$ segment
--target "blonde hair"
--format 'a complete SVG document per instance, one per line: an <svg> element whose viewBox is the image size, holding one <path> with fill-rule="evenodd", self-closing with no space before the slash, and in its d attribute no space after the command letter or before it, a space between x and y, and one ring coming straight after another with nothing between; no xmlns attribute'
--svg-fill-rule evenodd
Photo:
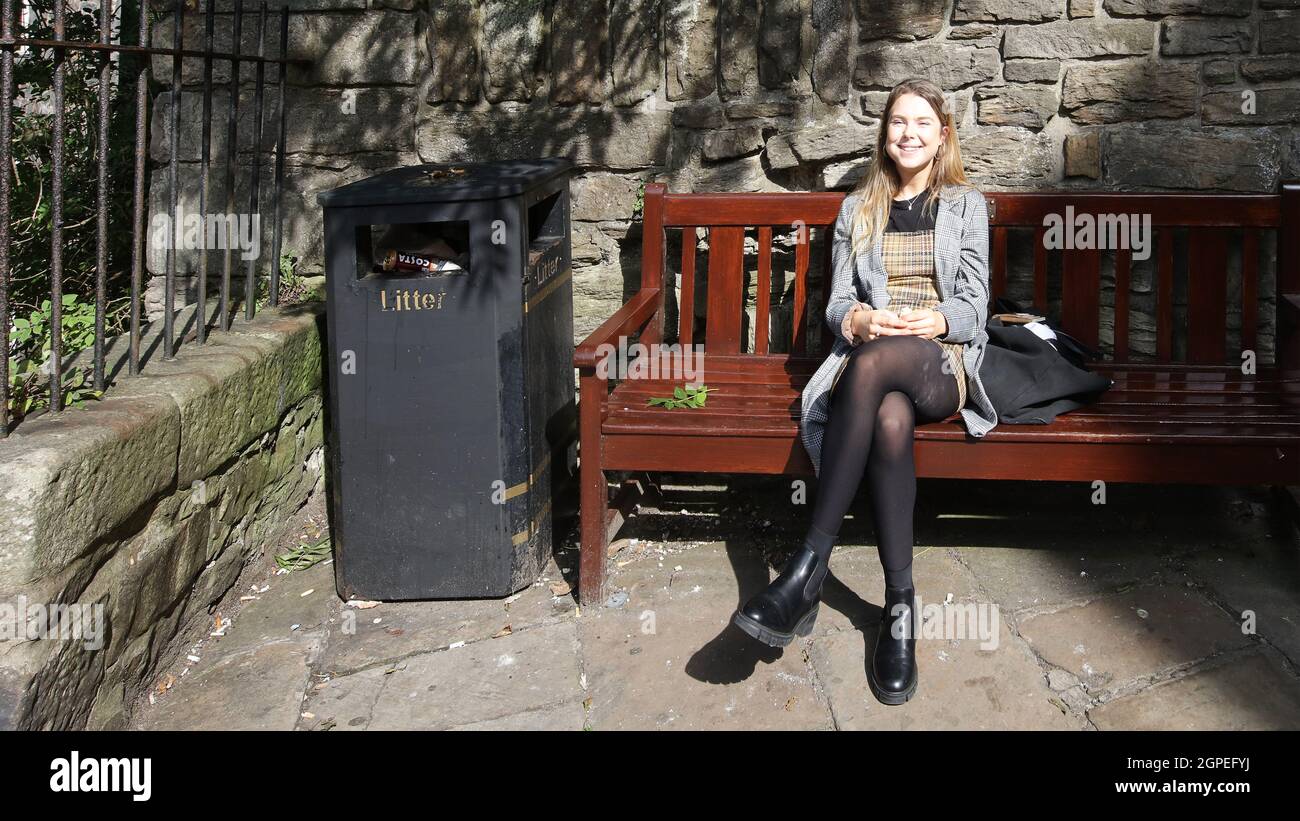
<svg viewBox="0 0 1300 821"><path fill-rule="evenodd" d="M925 78L908 78L897 84L891 91L887 99L875 142L875 148L866 173L850 193L861 195L851 223L852 249L855 255L864 247L870 249L884 232L891 202L901 187L901 179L895 164L886 151L889 118L896 103L903 94L914 94L927 101L937 114L941 126L948 126L948 134L933 159L926 190L931 194L924 206L924 214L932 215L945 188L953 185L973 187L965 176L957 136L957 127L950 107L940 88Z"/></svg>

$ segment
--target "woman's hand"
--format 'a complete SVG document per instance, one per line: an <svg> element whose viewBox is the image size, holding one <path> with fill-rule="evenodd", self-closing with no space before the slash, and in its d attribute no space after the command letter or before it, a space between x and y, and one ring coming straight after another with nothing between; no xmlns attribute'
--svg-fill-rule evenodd
<svg viewBox="0 0 1300 821"><path fill-rule="evenodd" d="M909 309L902 310L900 316L906 329L904 332L926 338L933 338L945 335L948 330L946 319L943 313L932 309Z"/></svg>
<svg viewBox="0 0 1300 821"><path fill-rule="evenodd" d="M868 341L884 335L905 335L913 333L907 329L907 324L903 318L893 312L886 309L858 310L853 317L853 332L859 338Z"/></svg>

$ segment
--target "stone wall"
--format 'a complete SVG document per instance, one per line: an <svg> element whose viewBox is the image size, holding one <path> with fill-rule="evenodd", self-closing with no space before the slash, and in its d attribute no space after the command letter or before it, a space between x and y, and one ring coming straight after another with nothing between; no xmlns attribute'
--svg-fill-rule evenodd
<svg viewBox="0 0 1300 821"><path fill-rule="evenodd" d="M215 334L206 346L185 346L174 361L152 361L141 376L120 378L103 400L25 421L0 446L0 611L7 633L0 637L0 728L64 729L124 727L126 711L157 671L179 651L175 638L211 622L210 610L235 583L242 569L278 537L286 521L324 482L321 388L321 321L318 308L263 312L254 322L236 324L231 334ZM81 639L14 636L13 616L21 611L30 617L36 605L77 605L102 616L102 633L88 619ZM85 640L93 631L101 641Z"/></svg>
<svg viewBox="0 0 1300 821"><path fill-rule="evenodd" d="M1275 192L1281 179L1300 176L1300 2L1296 0L679 0L293 0L290 53L316 61L310 70L292 70L287 244L319 271L322 245L315 192L392 166L414 162L458 162L524 155L568 155L581 167L574 182L575 338L580 339L613 311L639 284L639 191L645 181L665 181L673 191L759 191L844 189L858 179L889 87L908 76L925 76L942 86L954 102L966 169L977 185L988 191L1058 189ZM1153 353L1151 273L1138 266L1133 281L1133 342L1139 353ZM184 198L193 200L198 127L190 125L182 140L186 163ZM1028 299L1027 255L1012 248L1011 297ZM1272 278L1261 289L1261 347L1272 350ZM186 71L185 111L197 112L198 66ZM252 156L249 129L241 126L241 162ZM1242 91L1255 94L1254 113L1242 113ZM166 159L166 140L154 140L153 159ZM169 22L157 28L157 42L171 42ZM269 187L269 153L263 163L263 202ZM1265 242L1263 264L1271 269L1272 242ZM153 185L155 212L165 188ZM246 25L245 48L256 48ZM155 76L171 77L163 62Z"/></svg>

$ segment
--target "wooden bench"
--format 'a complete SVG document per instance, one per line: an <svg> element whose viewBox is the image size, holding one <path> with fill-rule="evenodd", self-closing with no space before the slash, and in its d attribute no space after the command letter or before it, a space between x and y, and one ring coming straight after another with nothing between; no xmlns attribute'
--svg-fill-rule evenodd
<svg viewBox="0 0 1300 821"><path fill-rule="evenodd" d="M1114 252L1114 357L1092 366L1115 381L1099 403L1060 417L1050 425L1000 425L981 440L970 439L959 419L923 425L916 430L915 464L919 477L1230 484L1300 484L1300 181L1290 181L1277 194L987 193L990 215L990 281L992 297L1006 294L1009 231L1034 230L1033 305L1047 307L1049 255L1060 255L1060 327L1084 342L1097 346L1102 307L1101 250L1045 248L1045 214L1150 214L1155 236L1155 356L1139 362L1131 355L1130 287L1131 251ZM609 506L606 471L664 471L812 475L812 467L798 435L802 388L830 348L831 332L822 318L829 281L829 254L819 252L821 300L810 306L811 243L796 243L793 257L793 318L788 353L773 353L768 326L773 238L800 222L828 237L844 193L740 194L668 194L662 184L649 184L644 197L642 279L639 291L574 351L580 378L581 535L580 602L603 601L610 527L618 520ZM620 336L648 343L665 341L667 237L685 231L681 265L679 343L704 342L704 383L717 389L700 410L646 407L649 396L669 396L684 380L609 379L598 366L602 344L618 346ZM1255 349L1259 324L1260 244L1269 230L1277 230L1275 363L1244 374L1242 352ZM1241 232L1240 347L1229 351L1228 240ZM742 332L746 230L757 236L757 296L752 351ZM1174 230L1187 228L1185 341L1176 357ZM695 339L692 306L697 282L695 228L707 229L707 294L703 340ZM822 335L821 353L812 353L812 322Z"/></svg>

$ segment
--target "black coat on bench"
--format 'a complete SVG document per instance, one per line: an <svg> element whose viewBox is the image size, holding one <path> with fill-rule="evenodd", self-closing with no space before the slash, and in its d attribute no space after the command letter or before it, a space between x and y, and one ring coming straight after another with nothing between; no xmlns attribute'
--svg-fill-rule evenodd
<svg viewBox="0 0 1300 821"><path fill-rule="evenodd" d="M1094 401L1114 383L1108 377L1087 370L1062 354L1052 343L1039 337L1024 325L1006 323L990 318L986 324L988 339L981 375L989 400L997 411L1001 422L1011 424L1049 424L1059 414L1078 409Z"/></svg>

